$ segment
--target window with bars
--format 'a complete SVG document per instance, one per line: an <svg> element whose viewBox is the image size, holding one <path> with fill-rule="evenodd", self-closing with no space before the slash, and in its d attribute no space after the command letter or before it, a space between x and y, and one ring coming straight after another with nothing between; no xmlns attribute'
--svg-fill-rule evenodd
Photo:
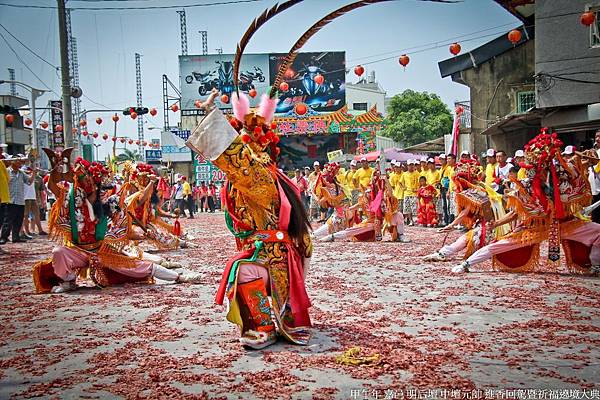
<svg viewBox="0 0 600 400"><path fill-rule="evenodd" d="M353 110L360 111L367 111L367 103L365 102L363 103L353 103Z"/></svg>
<svg viewBox="0 0 600 400"><path fill-rule="evenodd" d="M524 92L517 92L517 113L525 113L536 105L535 92L533 91L528 91Z"/></svg>
<svg viewBox="0 0 600 400"><path fill-rule="evenodd" d="M590 26L590 47L600 47L600 7L593 7L588 10L596 14L595 22Z"/></svg>

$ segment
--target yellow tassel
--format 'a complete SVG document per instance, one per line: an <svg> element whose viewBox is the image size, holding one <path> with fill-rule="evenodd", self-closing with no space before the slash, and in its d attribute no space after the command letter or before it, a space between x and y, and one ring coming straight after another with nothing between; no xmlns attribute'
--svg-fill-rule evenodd
<svg viewBox="0 0 600 400"><path fill-rule="evenodd" d="M361 347L352 347L346 351L341 355L336 357L336 361L341 364L354 366L361 365L366 365L370 366L377 365L380 360L380 354L376 353L368 356L360 356L361 351Z"/></svg>

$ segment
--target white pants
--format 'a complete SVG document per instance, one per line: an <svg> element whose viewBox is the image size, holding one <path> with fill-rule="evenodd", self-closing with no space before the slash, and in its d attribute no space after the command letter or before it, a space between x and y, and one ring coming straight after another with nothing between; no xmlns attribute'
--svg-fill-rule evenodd
<svg viewBox="0 0 600 400"><path fill-rule="evenodd" d="M454 242L448 245L444 245L438 252L447 258L455 255L467 247L467 241L468 243L467 235L463 234Z"/></svg>

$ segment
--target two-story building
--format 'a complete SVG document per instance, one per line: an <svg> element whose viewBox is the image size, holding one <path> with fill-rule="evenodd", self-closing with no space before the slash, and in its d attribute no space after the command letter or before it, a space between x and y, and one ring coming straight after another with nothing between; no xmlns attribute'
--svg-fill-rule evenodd
<svg viewBox="0 0 600 400"><path fill-rule="evenodd" d="M558 132L565 143L588 147L595 130L600 128L600 25L597 17L594 24L588 28L580 23L581 14L587 11L598 13L600 9L600 0L496 0L496 2L524 23L519 29L522 39L513 45L504 34L489 42L463 54L440 62L439 66L442 77L450 76L453 81L470 87L471 105L471 134L469 140L470 149L479 153L490 147L504 150L510 153L520 148L539 132L540 127L547 126Z"/></svg>
<svg viewBox="0 0 600 400"><path fill-rule="evenodd" d="M600 128L600 0L537 0L535 5L536 53L535 59L536 103L538 108L543 111L541 125L553 128L567 144L575 145L581 148L591 147L594 132ZM588 10L596 14L595 23L588 27L580 22L581 15Z"/></svg>

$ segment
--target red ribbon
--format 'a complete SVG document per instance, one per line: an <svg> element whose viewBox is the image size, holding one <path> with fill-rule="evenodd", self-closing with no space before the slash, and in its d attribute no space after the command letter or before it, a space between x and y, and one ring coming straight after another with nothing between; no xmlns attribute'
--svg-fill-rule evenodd
<svg viewBox="0 0 600 400"><path fill-rule="evenodd" d="M554 196L555 218L561 219L565 217L565 214L562 202L560 196L560 191L559 182L555 166L552 162L550 168L551 173L553 181Z"/></svg>

